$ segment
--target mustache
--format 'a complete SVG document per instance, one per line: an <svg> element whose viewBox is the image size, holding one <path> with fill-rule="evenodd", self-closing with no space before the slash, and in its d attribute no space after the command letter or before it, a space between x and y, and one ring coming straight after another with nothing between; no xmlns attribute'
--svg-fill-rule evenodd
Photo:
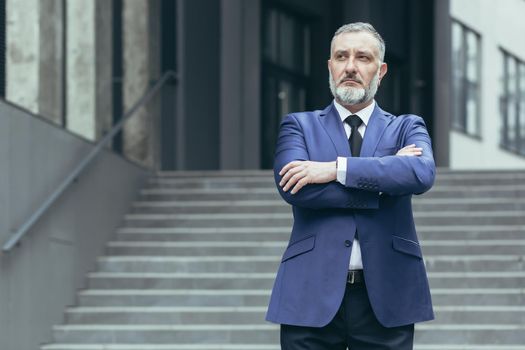
<svg viewBox="0 0 525 350"><path fill-rule="evenodd" d="M347 81L351 81L356 82L360 84L363 84L362 80L358 78L355 74L350 74L352 75L348 75L340 79L337 84L339 84L343 83Z"/></svg>

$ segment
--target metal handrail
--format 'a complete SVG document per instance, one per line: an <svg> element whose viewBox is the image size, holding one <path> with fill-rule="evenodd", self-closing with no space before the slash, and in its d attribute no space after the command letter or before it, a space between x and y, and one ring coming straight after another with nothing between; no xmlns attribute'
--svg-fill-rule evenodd
<svg viewBox="0 0 525 350"><path fill-rule="evenodd" d="M177 78L176 73L172 71L167 71L162 76L132 107L112 128L104 137L97 142L95 147L89 153L48 197L40 206L5 242L2 247L3 252L9 252L39 219L65 191L80 175L87 167L100 153L106 144L114 138L116 134L122 130L124 124L135 114L138 109L150 101L157 92L168 80Z"/></svg>

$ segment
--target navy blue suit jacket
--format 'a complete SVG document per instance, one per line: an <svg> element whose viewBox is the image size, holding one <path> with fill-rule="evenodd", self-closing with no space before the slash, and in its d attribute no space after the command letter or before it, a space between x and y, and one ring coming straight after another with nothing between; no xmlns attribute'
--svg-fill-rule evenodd
<svg viewBox="0 0 525 350"><path fill-rule="evenodd" d="M282 122L276 148L274 171L276 184L282 179L279 173L283 166L294 160L333 161L339 156L347 158L347 174L345 187L337 182L307 185L294 195L284 191L278 186L281 195L293 208L294 222L289 244L283 255L272 293L267 315L267 321L285 324L318 327L328 324L337 312L344 294L351 250L354 234L358 230L366 283L370 301L377 319L388 328L433 319L431 299L424 263L414 224L411 203L411 194L420 194L430 189L436 176L430 138L422 118L414 115L393 116L376 106L365 131L360 157L352 157L342 122L333 103L324 110L289 114ZM395 156L398 149L410 144L423 148L422 156Z"/></svg>

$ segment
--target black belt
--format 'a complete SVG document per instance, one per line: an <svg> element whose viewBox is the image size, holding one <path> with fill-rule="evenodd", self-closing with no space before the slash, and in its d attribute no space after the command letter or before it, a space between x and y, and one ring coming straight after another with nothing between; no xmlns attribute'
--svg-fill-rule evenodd
<svg viewBox="0 0 525 350"><path fill-rule="evenodd" d="M359 284L364 284L365 282L364 277L363 270L349 270L347 276L347 283L352 285Z"/></svg>

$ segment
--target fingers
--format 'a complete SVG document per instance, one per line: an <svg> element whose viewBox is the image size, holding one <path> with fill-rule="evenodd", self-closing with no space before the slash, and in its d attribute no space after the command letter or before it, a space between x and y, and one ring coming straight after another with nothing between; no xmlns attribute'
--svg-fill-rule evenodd
<svg viewBox="0 0 525 350"><path fill-rule="evenodd" d="M417 148L415 144L411 144L404 147L397 152L396 155L405 156L418 156L422 155L422 153L423 149L418 147Z"/></svg>
<svg viewBox="0 0 525 350"><path fill-rule="evenodd" d="M299 165L303 163L303 161L292 161L284 166L279 173L281 176L287 172L290 169Z"/></svg>
<svg viewBox="0 0 525 350"><path fill-rule="evenodd" d="M300 162L294 162L287 164L278 174L283 175L279 184L281 187L288 183L292 177L303 170L304 170L304 165ZM293 165L291 165L291 164L293 163L297 163Z"/></svg>
<svg viewBox="0 0 525 350"><path fill-rule="evenodd" d="M283 191L288 191L291 187L295 185L301 180L306 177L306 171L304 170L300 170L300 171L294 174L285 184L283 188Z"/></svg>
<svg viewBox="0 0 525 350"><path fill-rule="evenodd" d="M293 161L284 166L278 175L282 175L281 181L279 182L279 186L283 187L283 191L287 191L295 185L298 184L296 183L307 175L305 170L307 161ZM298 189L294 192L292 191L293 194L299 190L304 185L300 185Z"/></svg>
<svg viewBox="0 0 525 350"><path fill-rule="evenodd" d="M295 185L290 193L292 194L296 194L301 188L308 184L308 182L307 177L303 177L298 181L297 181L296 185Z"/></svg>

